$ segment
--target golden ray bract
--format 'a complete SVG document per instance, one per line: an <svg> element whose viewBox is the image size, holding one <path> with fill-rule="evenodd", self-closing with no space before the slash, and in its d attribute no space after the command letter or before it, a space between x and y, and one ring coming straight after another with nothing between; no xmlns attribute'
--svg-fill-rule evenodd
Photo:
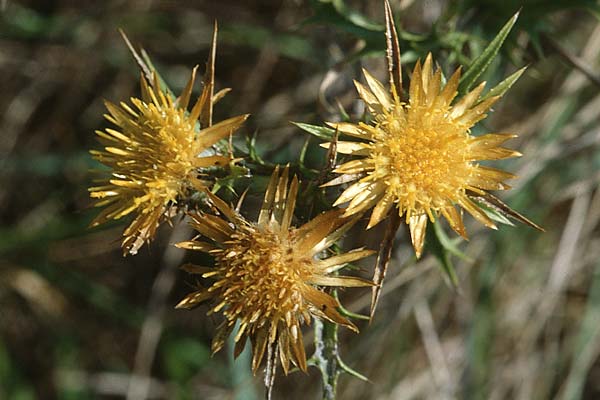
<svg viewBox="0 0 600 400"><path fill-rule="evenodd" d="M478 164L482 160L496 160L519 156L518 152L500 146L515 135L500 133L491 133L476 137L470 134L470 128L486 117L486 113L499 98L494 96L480 100L485 83L481 84L459 100L455 100L461 74L460 68L453 74L446 84L442 86L442 73L440 69L434 71L432 58L430 54L422 66L419 60L414 69L408 93L408 102L402 102L397 95L401 90L387 89L365 69L366 86L355 81L357 90L373 117L372 123L329 123L340 132L353 138L337 142L337 152L358 157L337 167L334 172L343 175L328 184L355 181L338 198L335 205L349 202L344 216L357 215L373 207L368 227L372 227L382 221L394 206L410 227L411 237L417 256L421 255L428 220L432 221L441 214L446 218L454 231L466 238L461 207L488 227L495 228L494 223L467 194L484 194L489 190L503 190L510 187L503 181L514 178L512 174Z"/></svg>
<svg viewBox="0 0 600 400"><path fill-rule="evenodd" d="M277 347L283 370L288 373L290 361L304 371L307 367L301 330L301 325L310 323L311 317L321 318L356 330L355 326L338 311L339 303L335 298L320 290L317 286L345 287L368 286L372 283L359 278L331 275L348 263L370 255L373 251L361 249L323 259L317 258L334 243L355 222L341 217L342 211L334 210L323 213L297 229L292 226L293 213L299 184L295 175L290 181L287 167L280 175L277 168L271 177L257 222L249 222L214 195L208 194L219 216L207 214L191 214L192 225L200 234L196 240L180 243L178 247L205 252L215 257L215 266L211 268L188 265L184 267L188 272L200 274L208 284L187 296L178 304L178 308L191 308L206 300L213 300L209 314L221 312L225 318L214 338L212 347L214 352L220 350L238 322L240 327L235 336L236 355L242 351L248 338L252 342L253 360L252 365L254 372L259 367L267 346Z"/></svg>

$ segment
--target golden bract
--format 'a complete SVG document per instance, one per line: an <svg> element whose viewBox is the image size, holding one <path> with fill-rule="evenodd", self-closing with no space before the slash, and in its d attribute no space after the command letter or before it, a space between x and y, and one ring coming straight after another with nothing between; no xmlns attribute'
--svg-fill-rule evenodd
<svg viewBox="0 0 600 400"><path fill-rule="evenodd" d="M418 61L414 69L410 85L408 103L401 102L395 91L391 93L365 69L364 73L368 88L355 81L358 92L373 116L373 120L370 124L330 123L336 130L359 140L337 142L337 152L361 157L338 166L334 171L342 175L327 185L356 181L341 194L334 205L349 202L344 215L349 216L361 213L373 206L368 228L374 226L386 217L391 208L395 207L410 227L412 241L418 258L421 254L428 219L433 222L438 215L442 214L457 233L466 238L461 212L455 206L459 206L488 227L495 228L494 223L468 195L484 194L489 190L503 190L510 187L503 182L515 176L504 171L480 165L480 160L496 160L519 156L518 152L502 147L503 143L516 135L496 133L473 137L469 129L486 117L486 113L499 97L480 98L485 82L454 103L461 74L458 69L443 87L441 69L433 70L430 54L423 65Z"/></svg>
<svg viewBox="0 0 600 400"><path fill-rule="evenodd" d="M371 282L352 277L330 275L348 263L370 255L373 251L360 249L323 259L316 258L334 243L355 222L341 218L341 210L325 212L298 228L291 227L299 181L294 177L289 184L287 167L280 176L277 168L272 175L257 222L249 222L214 195L208 194L220 216L205 214L191 214L192 226L209 241L196 240L180 243L178 247L206 252L215 258L215 267L184 266L188 272L200 274L208 282L208 287L200 287L177 304L179 308L191 308L206 300L213 300L209 314L221 312L226 319L219 327L212 344L214 352L220 350L239 320L239 328L235 337L237 355L242 351L249 337L252 343L254 372L259 367L267 346L278 349L283 370L288 373L290 361L304 371L307 367L302 338L301 325L310 323L311 317L321 318L356 330L355 326L338 311L339 303L335 298L318 289L317 286L370 286Z"/></svg>
<svg viewBox="0 0 600 400"><path fill-rule="evenodd" d="M228 155L220 154L212 148L215 143L233 133L246 119L247 115L231 118L198 131L197 127L204 114L212 112L212 85L207 85L189 113L187 109L196 73L195 68L188 84L180 97L176 100L160 88L156 74L151 86L142 75L141 81L142 99L131 98L131 106L125 103L118 105L106 102L109 113L104 117L119 128L96 132L100 141L105 147L103 151L90 151L94 158L109 167L111 176L103 181L101 185L89 189L91 198L101 199L94 206L106 208L92 221L92 227L133 213L137 215L124 232L123 247L125 253L135 254L144 243L151 240L161 222L176 212L179 200L184 199L193 191L202 190L205 186L203 171L208 167L225 166L232 160Z"/></svg>

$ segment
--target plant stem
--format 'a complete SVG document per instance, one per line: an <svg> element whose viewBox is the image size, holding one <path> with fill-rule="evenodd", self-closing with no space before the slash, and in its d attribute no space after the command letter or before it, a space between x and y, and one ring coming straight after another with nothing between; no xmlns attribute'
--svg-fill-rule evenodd
<svg viewBox="0 0 600 400"><path fill-rule="evenodd" d="M314 318L315 342L315 350L314 359L318 368L320 369L322 375L323 393L323 400L335 400L336 396L337 382L340 372L338 358L339 360L338 345L338 326L334 323L324 321Z"/></svg>

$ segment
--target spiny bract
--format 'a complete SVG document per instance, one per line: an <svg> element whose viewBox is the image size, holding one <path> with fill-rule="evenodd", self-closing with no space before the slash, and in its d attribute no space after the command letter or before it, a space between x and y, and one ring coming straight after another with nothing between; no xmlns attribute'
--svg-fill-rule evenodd
<svg viewBox="0 0 600 400"><path fill-rule="evenodd" d="M191 308L207 300L213 300L209 314L221 312L226 319L219 327L212 344L213 352L219 351L239 320L239 328L235 337L237 355L242 351L248 338L251 340L253 353L252 369L256 371L262 360L267 346L278 349L280 361L286 374L290 361L302 370L307 368L301 329L301 324L309 324L311 317L321 318L347 327L356 331L356 327L338 311L339 301L316 287L321 286L345 287L368 286L372 283L360 278L330 275L350 262L370 255L373 251L361 249L323 259L316 258L331 246L355 222L341 218L341 210L326 211L297 229L291 226L298 188L298 179L294 176L288 188L288 168L280 176L277 167L268 185L257 223L249 222L216 196L208 194L220 216L205 214L191 214L192 226L209 241L196 240L180 243L178 247L205 252L215 257L215 266L211 268L189 265L183 266L188 272L200 274L208 285L188 295L178 304L177 308Z"/></svg>

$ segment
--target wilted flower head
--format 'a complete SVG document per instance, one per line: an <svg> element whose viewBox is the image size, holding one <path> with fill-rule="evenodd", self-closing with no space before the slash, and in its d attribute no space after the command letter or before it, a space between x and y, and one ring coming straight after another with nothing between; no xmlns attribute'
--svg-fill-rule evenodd
<svg viewBox="0 0 600 400"><path fill-rule="evenodd" d="M204 170L217 166L227 166L231 160L229 155L221 154L211 147L218 141L230 135L245 121L247 115L237 116L211 126L205 126L198 130L199 120L206 120L202 115L211 112L212 102L212 84L205 86L202 94L188 113L187 109L196 75L195 68L187 85L180 97L175 100L161 87L155 73L151 85L142 75L141 82L142 99L131 98L131 106L122 102L119 106L109 102L105 103L109 113L104 117L119 128L96 132L101 143L105 146L103 151L91 150L93 157L110 168L110 177L104 180L103 184L89 189L91 197L100 199L94 206L106 208L92 221L92 227L134 213L134 221L124 230L123 248L125 253L135 254L143 243L151 240L161 222L174 214L180 200L186 198L191 190L200 191L206 186Z"/></svg>
<svg viewBox="0 0 600 400"><path fill-rule="evenodd" d="M207 241L196 240L180 243L178 247L205 252L215 257L215 267L209 268L188 265L184 267L188 272L200 274L204 280L210 282L207 287L199 286L198 290L188 295L178 304L177 308L191 308L204 301L213 300L209 314L221 312L225 318L214 338L212 346L213 352L220 350L238 322L240 327L235 336L236 356L242 351L249 337L252 344L253 357L252 368L257 371L267 347L277 348L284 373L288 372L290 361L304 371L307 367L301 329L301 324L309 324L311 317L321 318L356 330L355 326L338 311L339 303L335 298L320 290L317 286L351 287L372 285L369 281L351 277L330 275L348 263L370 255L372 251L360 249L323 259L316 258L332 245L353 222L343 219L339 210L326 211L297 229L291 226L299 182L294 175L288 190L288 172L287 167L280 176L277 168L271 177L257 222L249 222L217 197L209 194L211 201L221 215L191 214L192 225Z"/></svg>
<svg viewBox="0 0 600 400"><path fill-rule="evenodd" d="M421 255L428 218L431 222L441 214L446 218L454 231L466 238L461 211L456 206L465 210L488 227L495 228L495 224L469 195L486 195L488 190L504 190L510 187L503 181L516 177L510 173L478 164L482 160L496 160L519 156L518 152L500 146L515 135L503 133L492 133L475 137L470 134L470 128L486 117L486 113L500 96L480 98L486 82L481 84L458 101L454 101L461 76L460 69L455 72L446 84L442 86L442 73L440 69L433 71L431 54L423 65L418 60L411 77L408 103L401 102L395 90L390 92L365 69L364 73L369 88L355 81L358 92L373 116L372 123L341 123L329 124L341 132L358 140L337 142L337 152L361 157L338 166L335 172L343 175L328 184L356 181L341 194L335 204L349 203L344 215L349 216L361 213L374 206L368 226L372 227L384 219L394 206L409 226L412 240L417 256Z"/></svg>

